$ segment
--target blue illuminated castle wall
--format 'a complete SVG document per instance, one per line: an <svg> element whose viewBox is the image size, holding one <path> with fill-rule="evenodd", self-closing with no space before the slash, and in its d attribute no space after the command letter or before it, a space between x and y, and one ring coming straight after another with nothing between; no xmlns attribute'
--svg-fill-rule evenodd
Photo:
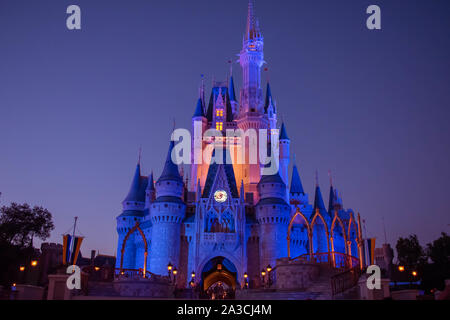
<svg viewBox="0 0 450 320"><path fill-rule="evenodd" d="M278 109L268 82L264 91L261 87L261 68L264 63L262 34L250 1L243 45L239 57L243 78L240 98L236 96L232 74L227 83L214 82L208 101L205 97L204 84L200 89L199 99L194 109L192 124L201 123L202 132L211 128L224 131L228 128L245 130L251 128L268 130L268 135L279 134L279 171L273 175L261 175L261 164L240 165L211 163L190 166L190 178L182 175L170 156L175 143L171 141L162 173L155 183L153 173L143 177L139 162L136 168L130 190L123 203L123 211L117 218L118 245L117 258L117 268L130 269L143 269L146 260L146 270L156 274L167 275L167 264L177 267L179 282L187 284L191 279L191 271L198 275L196 281L201 281L201 274L209 269L214 258L221 257L225 267L236 274L237 281L242 283L245 272L251 280L258 281L261 269L276 265L276 259L289 256L293 257L331 252L340 252L359 258L362 252L361 230L359 218L351 209L344 209L336 189L331 185L329 189L328 206L325 205L320 186L316 183L314 198L311 204L303 188L298 168L294 161L291 165L290 142L284 123L279 128L277 118ZM225 202L219 202L214 196L217 190L227 196ZM208 141L201 141L202 151L208 145ZM193 159L196 151L193 147L191 155ZM148 255L145 260L146 247Z"/></svg>

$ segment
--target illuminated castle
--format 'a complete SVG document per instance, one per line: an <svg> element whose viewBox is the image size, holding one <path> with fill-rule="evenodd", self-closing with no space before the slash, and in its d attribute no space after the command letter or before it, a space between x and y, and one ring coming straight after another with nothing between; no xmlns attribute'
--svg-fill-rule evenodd
<svg viewBox="0 0 450 320"><path fill-rule="evenodd" d="M278 258L303 256L308 260L327 259L337 266L348 261L339 261L337 253L353 256L353 262L358 262L363 251L359 218L350 210L345 210L336 190L330 185L328 208L325 206L320 187L316 181L314 200L311 205L308 196L304 191L297 166L293 162L290 176L290 142L285 125L277 126L277 107L268 82L264 93L261 87L261 69L264 63L263 47L264 43L258 20L254 17L252 1L250 2L245 33L239 59L243 80L239 98L236 94L233 76L225 83L214 83L208 100L205 99L205 91L202 85L192 120L192 132L195 125L200 125L202 133L209 129L216 129L223 132L227 129L266 129L269 142L279 141L279 170L274 174L262 175L263 166L259 162L254 164L216 163L191 164L190 169L190 180L182 176L171 156L175 143L171 142L162 173L155 183L153 175L143 176L138 162L129 193L123 202L123 212L117 217L118 247L116 267L123 270L138 269L161 275L167 275L169 263L177 269L177 281L179 286L186 286L192 280L206 288L220 280L233 287L249 281L250 286L258 286L261 270L276 266ZM211 157L216 149L207 147L212 143L218 144L216 139L201 139L197 143L203 152L209 151ZM195 158L198 151L192 142L191 159Z"/></svg>

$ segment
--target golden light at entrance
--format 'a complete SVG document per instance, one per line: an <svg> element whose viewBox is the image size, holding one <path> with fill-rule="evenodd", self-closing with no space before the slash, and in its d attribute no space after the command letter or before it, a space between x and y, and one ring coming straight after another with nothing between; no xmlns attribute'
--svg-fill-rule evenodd
<svg viewBox="0 0 450 320"><path fill-rule="evenodd" d="M227 199L227 195L226 191L222 190L217 190L214 194L214 198L216 202L222 203L226 201Z"/></svg>

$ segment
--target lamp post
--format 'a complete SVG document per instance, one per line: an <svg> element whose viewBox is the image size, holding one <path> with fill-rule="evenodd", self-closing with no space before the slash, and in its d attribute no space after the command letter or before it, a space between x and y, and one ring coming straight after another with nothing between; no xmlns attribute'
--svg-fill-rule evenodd
<svg viewBox="0 0 450 320"><path fill-rule="evenodd" d="M261 275L262 280L261 283L262 281L262 286L265 287L266 281L265 282L266 271L263 269L262 268Z"/></svg>
<svg viewBox="0 0 450 320"><path fill-rule="evenodd" d="M248 275L245 271L244 276L244 288L247 289L248 287Z"/></svg>
<svg viewBox="0 0 450 320"><path fill-rule="evenodd" d="M175 267L173 270L173 282L176 287L177 284L177 275L178 271Z"/></svg>
<svg viewBox="0 0 450 320"><path fill-rule="evenodd" d="M270 287L272 283L271 282L271 276L272 266L271 268L270 264L266 267L268 278L268 286Z"/></svg>

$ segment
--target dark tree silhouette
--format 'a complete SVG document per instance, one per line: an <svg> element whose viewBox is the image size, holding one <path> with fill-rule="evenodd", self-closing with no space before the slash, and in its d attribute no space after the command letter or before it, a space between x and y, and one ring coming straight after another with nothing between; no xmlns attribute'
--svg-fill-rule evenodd
<svg viewBox="0 0 450 320"><path fill-rule="evenodd" d="M9 245L17 246L20 248L32 246L34 237L44 240L50 236L50 232L54 229L54 225L52 221L52 215L48 210L38 206L31 207L27 203L23 204L11 203L11 205L0 208L0 241Z"/></svg>
<svg viewBox="0 0 450 320"><path fill-rule="evenodd" d="M418 239L416 235L411 235L407 238L399 238L396 245L397 255L398 260L401 265L410 266L417 266L422 264L426 262L425 254L423 249L420 245Z"/></svg>

